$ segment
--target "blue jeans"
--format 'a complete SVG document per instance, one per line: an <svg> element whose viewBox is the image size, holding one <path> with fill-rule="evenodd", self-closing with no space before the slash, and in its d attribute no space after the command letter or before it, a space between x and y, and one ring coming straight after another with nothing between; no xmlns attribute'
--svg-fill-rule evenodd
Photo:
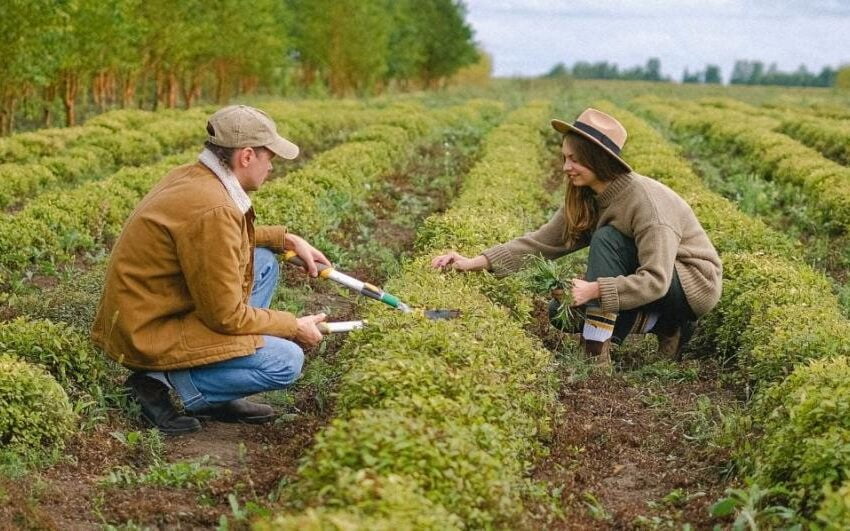
<svg viewBox="0 0 850 531"><path fill-rule="evenodd" d="M169 371L167 376L187 411L194 412L257 393L282 389L290 385L300 376L304 358L303 350L294 342L274 336L263 336L264 345L252 354L185 370ZM254 259L254 283L249 303L255 307L268 308L276 288L280 272L276 255L268 249L256 248Z"/></svg>

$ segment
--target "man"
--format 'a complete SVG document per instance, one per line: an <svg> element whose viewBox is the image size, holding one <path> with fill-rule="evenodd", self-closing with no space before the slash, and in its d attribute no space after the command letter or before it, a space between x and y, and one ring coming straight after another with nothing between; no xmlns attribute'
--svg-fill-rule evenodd
<svg viewBox="0 0 850 531"><path fill-rule="evenodd" d="M128 219L112 251L103 292L92 332L93 340L112 358L134 371L125 384L140 404L143 417L167 435L200 430L199 416L230 422L267 423L275 418L271 407L246 400L247 395L286 387L299 377L303 362L302 346L314 346L323 338L316 325L324 320L325 314L297 317L287 312L268 309L278 281L279 267L275 254L292 250L306 262L309 275L317 276L316 261L330 265L325 256L301 238L278 226L254 226L254 213L248 193L257 190L269 176L274 156L292 160L299 154L298 146L278 135L272 118L257 109L242 105L225 107L212 115L207 124L208 139L197 163L173 169L145 196ZM171 389L181 399L187 415L180 415L168 397Z"/></svg>

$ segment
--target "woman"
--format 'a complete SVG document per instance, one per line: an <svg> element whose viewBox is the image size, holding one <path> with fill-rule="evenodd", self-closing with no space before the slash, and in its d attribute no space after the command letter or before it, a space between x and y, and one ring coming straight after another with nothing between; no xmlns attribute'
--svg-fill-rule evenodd
<svg viewBox="0 0 850 531"><path fill-rule="evenodd" d="M572 279L572 305L586 307L582 338L586 353L599 365L610 365L610 345L612 340L618 344L630 333L651 332L659 336L659 351L665 356L678 359L693 330L696 319L714 307L720 298L722 271L720 258L692 210L682 198L663 184L634 172L619 155L628 135L616 118L591 108L581 113L573 124L554 119L551 126L564 135L562 146L566 187L565 202L549 221L538 229L506 243L493 246L472 259L453 252L434 257L432 267L465 271L489 270L499 277L520 270L525 258L534 255L555 259L590 245L586 279Z"/></svg>

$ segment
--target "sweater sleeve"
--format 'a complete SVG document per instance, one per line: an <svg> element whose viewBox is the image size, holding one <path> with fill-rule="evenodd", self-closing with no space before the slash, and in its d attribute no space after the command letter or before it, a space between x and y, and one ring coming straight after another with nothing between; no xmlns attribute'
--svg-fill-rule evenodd
<svg viewBox="0 0 850 531"><path fill-rule="evenodd" d="M284 245L285 239L287 232L286 228L282 226L255 226L255 242L257 247L262 247L267 248L276 253L280 254L285 252Z"/></svg>
<svg viewBox="0 0 850 531"><path fill-rule="evenodd" d="M675 261L681 237L670 225L656 223L635 235L635 242L638 252L638 261L640 265L634 274L623 276L598 278L602 311L611 312L634 309L663 297L671 284Z"/></svg>
<svg viewBox="0 0 850 531"><path fill-rule="evenodd" d="M564 246L563 236L565 225L564 208L562 205L548 222L536 230L502 244L496 245L482 252L489 262L492 271L498 278L519 271L523 265L524 259L532 255L541 256L547 259L555 259L575 251L587 245L586 241L573 246Z"/></svg>
<svg viewBox="0 0 850 531"><path fill-rule="evenodd" d="M249 306L243 302L244 270L240 260L243 244L241 221L235 211L224 206L209 211L192 222L190 226L177 237L177 252L189 292L195 304L197 315L206 326L217 333L235 335L270 335L280 337L294 337L297 330L296 317L291 313Z"/></svg>

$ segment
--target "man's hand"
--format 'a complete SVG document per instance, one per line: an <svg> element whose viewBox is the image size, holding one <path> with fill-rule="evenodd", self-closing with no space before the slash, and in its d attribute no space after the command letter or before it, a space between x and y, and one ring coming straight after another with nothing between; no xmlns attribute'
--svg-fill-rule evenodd
<svg viewBox="0 0 850 531"><path fill-rule="evenodd" d="M432 267L438 269L453 269L457 271L479 271L489 268L489 263L486 257L482 255L477 256L473 258L467 258L454 251L434 257L431 262Z"/></svg>
<svg viewBox="0 0 850 531"><path fill-rule="evenodd" d="M572 305L575 306L581 306L592 300L597 299L601 296L599 282L589 282L577 278L572 280L572 287L571 291L573 300Z"/></svg>
<svg viewBox="0 0 850 531"><path fill-rule="evenodd" d="M284 249L294 251L304 262L306 266L306 272L312 277L317 277L318 273L316 262L324 264L330 267L332 265L325 255L307 242L302 238L293 234L287 233L285 238Z"/></svg>
<svg viewBox="0 0 850 531"><path fill-rule="evenodd" d="M309 315L297 318L297 329L295 341L307 347L315 347L324 338L316 325L326 320L326 314L320 313L321 314Z"/></svg>

